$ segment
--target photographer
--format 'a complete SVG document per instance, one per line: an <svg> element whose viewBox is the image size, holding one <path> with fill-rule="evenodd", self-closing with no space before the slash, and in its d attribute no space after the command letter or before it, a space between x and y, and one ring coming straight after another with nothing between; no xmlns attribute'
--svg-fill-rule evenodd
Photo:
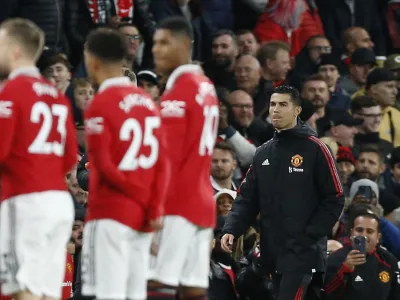
<svg viewBox="0 0 400 300"><path fill-rule="evenodd" d="M331 254L328 259L325 286L325 300L332 300L340 299L347 300L359 299L368 300L396 300L400 299L400 279L398 263L395 257L389 252L378 244L381 237L380 228L380 219L372 210L364 209L351 216L349 221L350 237L344 243L344 247Z"/></svg>

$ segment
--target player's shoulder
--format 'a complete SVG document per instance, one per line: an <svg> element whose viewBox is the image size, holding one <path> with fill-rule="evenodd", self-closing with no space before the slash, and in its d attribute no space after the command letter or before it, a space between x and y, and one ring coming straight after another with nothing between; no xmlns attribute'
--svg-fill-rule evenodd
<svg viewBox="0 0 400 300"><path fill-rule="evenodd" d="M189 93L194 91L202 86L205 86L205 84L212 85L211 81L205 76L203 71L201 67L197 65L191 64L183 65L174 70L171 75L170 75L166 84L166 92L172 92Z"/></svg>

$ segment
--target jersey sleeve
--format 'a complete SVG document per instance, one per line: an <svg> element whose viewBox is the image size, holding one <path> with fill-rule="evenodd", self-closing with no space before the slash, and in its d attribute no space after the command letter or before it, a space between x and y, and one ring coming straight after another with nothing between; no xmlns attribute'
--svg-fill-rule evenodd
<svg viewBox="0 0 400 300"><path fill-rule="evenodd" d="M17 121L17 114L18 112L17 107L17 103L14 97L12 97L9 90L4 90L0 95L0 157L0 165L2 164L8 155L12 146L12 143Z"/></svg>
<svg viewBox="0 0 400 300"><path fill-rule="evenodd" d="M93 101L89 109L86 114L85 128L88 144L88 152L91 164L98 172L100 177L104 178L107 182L122 193L131 198L138 199L137 195L134 193L135 188L118 168L118 166L113 162L110 150L109 152L111 141L111 133L109 128L110 124L109 124L111 116L108 116L107 109L100 104ZM138 187L136 190L142 188Z"/></svg>
<svg viewBox="0 0 400 300"><path fill-rule="evenodd" d="M67 133L65 145L64 160L64 173L66 173L73 168L77 161L76 156L77 158L78 148L76 140L75 129L73 118L72 109L68 102L68 114L66 122L66 129ZM67 99L64 100L67 101Z"/></svg>

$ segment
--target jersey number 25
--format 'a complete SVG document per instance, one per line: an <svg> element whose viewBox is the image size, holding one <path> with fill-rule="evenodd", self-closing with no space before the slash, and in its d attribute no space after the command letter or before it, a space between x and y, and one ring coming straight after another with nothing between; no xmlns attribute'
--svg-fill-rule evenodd
<svg viewBox="0 0 400 300"><path fill-rule="evenodd" d="M148 169L154 166L158 159L159 153L159 143L157 139L154 135L154 130L160 127L161 122L159 117L145 117L144 128L141 125L136 119L131 118L126 120L120 128L119 136L121 141L131 141L130 146L120 162L118 166L119 169L125 171L133 171L139 168ZM138 155L139 151L142 146L146 146L150 147L150 152L149 156L142 155Z"/></svg>

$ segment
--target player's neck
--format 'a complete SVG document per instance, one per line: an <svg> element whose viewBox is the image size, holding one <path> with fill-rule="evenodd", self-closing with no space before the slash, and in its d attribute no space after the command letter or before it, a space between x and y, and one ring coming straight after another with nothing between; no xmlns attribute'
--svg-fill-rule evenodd
<svg viewBox="0 0 400 300"><path fill-rule="evenodd" d="M112 78L122 77L124 76L123 73L122 68L118 68L112 67L108 69L106 70L108 71L101 71L97 72L96 77L97 75L97 80L99 87L105 81Z"/></svg>
<svg viewBox="0 0 400 300"><path fill-rule="evenodd" d="M34 61L30 60L19 60L14 62L11 67L11 72L15 72L13 71L23 68L32 68L36 67Z"/></svg>

